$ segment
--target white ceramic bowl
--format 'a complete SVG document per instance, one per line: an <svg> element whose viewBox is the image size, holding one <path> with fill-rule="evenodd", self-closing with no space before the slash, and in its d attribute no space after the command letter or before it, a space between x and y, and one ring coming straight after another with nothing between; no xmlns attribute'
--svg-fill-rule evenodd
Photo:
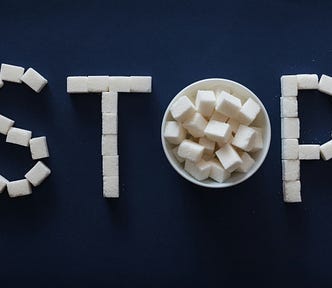
<svg viewBox="0 0 332 288"><path fill-rule="evenodd" d="M206 187L213 188L223 188L232 186L243 182L254 174L262 164L269 150L271 135L271 130L270 121L266 109L258 97L251 91L249 89L238 83L227 79L214 78L212 79L206 79L193 83L186 87L175 96L168 106L163 117L161 128L161 138L164 151L168 160L173 167L182 177L195 184ZM183 165L177 161L172 151L175 145L168 143L164 136L165 122L173 119L170 113L170 108L175 101L181 96L185 95L193 101L195 99L197 90L210 90L219 91L224 90L229 91L242 100L242 104L246 99L251 98L260 105L262 109L255 120L251 125L262 128L263 138L263 149L250 155L255 159L255 163L251 169L246 173L233 172L230 178L223 183L219 183L209 178L203 181L199 181L197 180L184 170Z"/></svg>

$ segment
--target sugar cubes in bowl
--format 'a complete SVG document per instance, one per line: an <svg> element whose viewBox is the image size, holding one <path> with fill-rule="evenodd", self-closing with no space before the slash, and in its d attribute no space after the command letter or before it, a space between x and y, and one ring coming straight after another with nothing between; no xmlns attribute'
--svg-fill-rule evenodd
<svg viewBox="0 0 332 288"><path fill-rule="evenodd" d="M220 188L232 186L243 182L255 173L262 164L269 150L271 135L271 128L269 118L265 107L256 95L247 88L240 84L230 80L216 78L198 81L186 87L175 96L167 108L162 121L161 132L162 145L167 158L175 170L186 179L198 185L213 188Z"/></svg>

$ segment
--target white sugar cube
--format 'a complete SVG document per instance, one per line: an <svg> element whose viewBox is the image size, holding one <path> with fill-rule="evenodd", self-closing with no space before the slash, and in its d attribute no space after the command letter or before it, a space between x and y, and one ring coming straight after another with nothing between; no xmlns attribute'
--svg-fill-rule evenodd
<svg viewBox="0 0 332 288"><path fill-rule="evenodd" d="M218 96L216 102L216 108L215 106L216 111L225 115L229 117L234 117L237 115L241 108L241 103L240 99L224 91L222 91Z"/></svg>
<svg viewBox="0 0 332 288"><path fill-rule="evenodd" d="M212 155L215 149L215 142L210 140L205 137L202 137L200 138L198 143L203 146L204 146L204 153L208 155Z"/></svg>
<svg viewBox="0 0 332 288"><path fill-rule="evenodd" d="M2 88L4 84L4 83L1 78L1 73L0 76L0 88Z"/></svg>
<svg viewBox="0 0 332 288"><path fill-rule="evenodd" d="M232 172L238 168L242 163L241 157L239 155L233 147L229 144L225 144L215 153L221 163L226 170L231 173Z"/></svg>
<svg viewBox="0 0 332 288"><path fill-rule="evenodd" d="M186 132L182 125L175 121L167 121L165 125L164 137L166 138L169 143L176 144L176 145L181 143L185 138L186 136Z"/></svg>
<svg viewBox="0 0 332 288"><path fill-rule="evenodd" d="M286 116L287 118L294 117L298 117L298 104L297 97L281 97L280 99L280 103L281 117L285 118Z"/></svg>
<svg viewBox="0 0 332 288"><path fill-rule="evenodd" d="M232 142L232 146L233 145L245 151L250 151L253 147L255 140L256 131L252 128L244 125L240 125L236 133Z"/></svg>
<svg viewBox="0 0 332 288"><path fill-rule="evenodd" d="M50 175L51 171L45 164L40 161L39 161L25 174L25 178L35 187L39 185Z"/></svg>
<svg viewBox="0 0 332 288"><path fill-rule="evenodd" d="M254 126L250 127L255 130L254 142L253 146L250 151L251 152L256 152L262 149L264 144L263 142L262 129L258 127L252 127Z"/></svg>
<svg viewBox="0 0 332 288"><path fill-rule="evenodd" d="M285 181L292 181L299 180L300 178L300 161L298 160L282 160L282 179Z"/></svg>
<svg viewBox="0 0 332 288"><path fill-rule="evenodd" d="M106 198L119 198L119 176L104 176L103 179L103 196Z"/></svg>
<svg viewBox="0 0 332 288"><path fill-rule="evenodd" d="M229 124L213 120L210 120L207 125L204 131L206 137L211 140L214 141L221 143L225 143L230 140L231 133L231 129Z"/></svg>
<svg viewBox="0 0 332 288"><path fill-rule="evenodd" d="M227 122L228 119L230 119L226 116L216 111L215 110L210 118L210 120L215 120L221 122Z"/></svg>
<svg viewBox="0 0 332 288"><path fill-rule="evenodd" d="M71 76L67 77L67 93L88 93L88 77L86 76Z"/></svg>
<svg viewBox="0 0 332 288"><path fill-rule="evenodd" d="M7 185L7 184L9 181L4 177L0 175L0 193L2 193L5 189Z"/></svg>
<svg viewBox="0 0 332 288"><path fill-rule="evenodd" d="M222 183L226 181L231 175L232 174L227 171L226 171L219 161L216 159L214 159L209 162L211 168L209 176L212 179L220 183Z"/></svg>
<svg viewBox="0 0 332 288"><path fill-rule="evenodd" d="M118 93L116 92L103 92L102 95L102 101L101 105L102 113L112 113L117 114L118 110Z"/></svg>
<svg viewBox="0 0 332 288"><path fill-rule="evenodd" d="M31 138L32 134L32 132L30 131L18 128L13 127L11 128L10 128L7 134L6 142L15 144L27 147L29 146L29 142Z"/></svg>
<svg viewBox="0 0 332 288"><path fill-rule="evenodd" d="M176 159L179 163L183 163L185 160L185 159L179 156L178 153L178 146L177 146L173 148L172 151Z"/></svg>
<svg viewBox="0 0 332 288"><path fill-rule="evenodd" d="M98 93L101 92L108 92L109 90L109 76L88 76L88 80L87 82L88 88L88 92Z"/></svg>
<svg viewBox="0 0 332 288"><path fill-rule="evenodd" d="M261 109L260 105L250 98L249 97L245 103L244 103L239 112L236 116L236 119L241 123L245 125L249 125L250 124L254 121L261 110Z"/></svg>
<svg viewBox="0 0 332 288"><path fill-rule="evenodd" d="M109 134L117 134L118 128L117 114L113 113L102 113L102 132L104 135Z"/></svg>
<svg viewBox="0 0 332 288"><path fill-rule="evenodd" d="M332 95L332 77L328 76L323 74L320 79L318 86L318 90L329 95Z"/></svg>
<svg viewBox="0 0 332 288"><path fill-rule="evenodd" d="M33 68L29 68L23 75L21 78L22 82L23 82L31 88L36 92L39 93L44 87L48 82L44 77L35 70Z"/></svg>
<svg viewBox="0 0 332 288"><path fill-rule="evenodd" d="M318 78L317 74L298 74L297 77L298 89L304 90L313 89L317 89L318 87Z"/></svg>
<svg viewBox="0 0 332 288"><path fill-rule="evenodd" d="M38 137L30 139L29 143L31 154L33 160L45 158L49 157L49 153L48 148L47 141L45 136L41 136L43 137Z"/></svg>
<svg viewBox="0 0 332 288"><path fill-rule="evenodd" d="M117 135L107 134L109 135L102 135L102 155L105 156L114 156L118 155L117 139Z"/></svg>
<svg viewBox="0 0 332 288"><path fill-rule="evenodd" d="M211 165L206 161L202 159L200 161L196 163L186 159L184 169L191 175L196 179L200 181L207 179L209 176L211 168Z"/></svg>
<svg viewBox="0 0 332 288"><path fill-rule="evenodd" d="M183 140L179 146L178 151L178 155L183 158L187 160L189 160L193 162L198 162L202 157L204 150L204 146L198 144L192 141L188 140Z"/></svg>
<svg viewBox="0 0 332 288"><path fill-rule="evenodd" d="M130 77L122 76L113 76L109 77L109 91L118 92L130 92L131 79Z"/></svg>
<svg viewBox="0 0 332 288"><path fill-rule="evenodd" d="M281 77L281 94L283 97L287 97L294 96L294 97L298 95L298 91L297 76L295 75L285 75Z"/></svg>
<svg viewBox="0 0 332 288"><path fill-rule="evenodd" d="M283 198L284 202L289 203L295 203L302 202L301 197L301 184L299 180L295 181L283 181Z"/></svg>
<svg viewBox="0 0 332 288"><path fill-rule="evenodd" d="M200 112L203 116L208 117L210 117L214 111L215 104L216 102L216 98L214 92L210 90L198 90L197 92L195 104L198 112Z"/></svg>
<svg viewBox="0 0 332 288"><path fill-rule="evenodd" d="M247 152L243 152L241 156L242 163L236 170L237 172L246 173L252 168L255 163L255 161Z"/></svg>
<svg viewBox="0 0 332 288"><path fill-rule="evenodd" d="M282 154L282 160L294 160L299 159L299 144L298 139L282 139L282 148L281 146Z"/></svg>
<svg viewBox="0 0 332 288"><path fill-rule="evenodd" d="M0 115L0 133L6 135L7 135L7 134L9 130L14 124L14 120L12 120L2 115Z"/></svg>
<svg viewBox="0 0 332 288"><path fill-rule="evenodd" d="M175 101L172 105L170 109L171 114L174 119L178 121L183 122L189 117L196 112L195 108L193 104L189 99L187 96L181 96L180 98Z"/></svg>
<svg viewBox="0 0 332 288"><path fill-rule="evenodd" d="M119 156L103 156L103 175L106 176L118 176L119 174Z"/></svg>
<svg viewBox="0 0 332 288"><path fill-rule="evenodd" d="M303 145L299 145L299 159L302 160L319 160L320 158L320 145L307 145L301 144Z"/></svg>
<svg viewBox="0 0 332 288"><path fill-rule="evenodd" d="M22 180L11 181L7 183L7 189L8 193L11 198L15 197L24 196L32 194L32 191L30 183L27 179L20 179Z"/></svg>
<svg viewBox="0 0 332 288"><path fill-rule="evenodd" d="M300 134L300 123L298 118L282 118L281 121L281 138L291 139L295 139L299 138Z"/></svg>
<svg viewBox="0 0 332 288"><path fill-rule="evenodd" d="M332 140L329 141L325 143L320 146L320 151L322 159L327 160L328 160L332 159Z"/></svg>
<svg viewBox="0 0 332 288"><path fill-rule="evenodd" d="M150 76L131 76L130 79L130 92L146 93L150 93L152 89L152 77Z"/></svg>
<svg viewBox="0 0 332 288"><path fill-rule="evenodd" d="M204 136L204 131L206 127L208 122L205 119L200 113L197 112L193 114L183 122L183 126L192 136L196 138Z"/></svg>
<svg viewBox="0 0 332 288"><path fill-rule="evenodd" d="M229 118L227 122L230 126L233 133L236 133L240 124L238 121L233 118Z"/></svg>
<svg viewBox="0 0 332 288"><path fill-rule="evenodd" d="M23 76L24 72L24 68L19 66L12 65L6 64L1 64L0 77L3 81L7 81L17 83L21 83L21 77Z"/></svg>

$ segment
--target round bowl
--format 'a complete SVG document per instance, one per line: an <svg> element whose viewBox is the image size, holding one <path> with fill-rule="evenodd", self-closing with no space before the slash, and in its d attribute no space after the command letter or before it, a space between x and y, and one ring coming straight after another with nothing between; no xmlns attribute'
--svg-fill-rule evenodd
<svg viewBox="0 0 332 288"><path fill-rule="evenodd" d="M195 82L186 87L177 94L171 101L166 110L162 121L161 130L161 138L163 149L168 160L172 166L182 177L195 184L210 188L224 188L236 185L248 179L259 169L267 155L270 146L271 134L271 128L268 114L264 106L258 97L254 93L244 86L236 82L230 80L218 78L214 78L210 79L206 79ZM261 110L255 120L251 125L262 128L263 145L263 149L251 154L255 162L252 168L246 173L233 172L230 178L228 178L224 183L219 183L209 178L205 180L201 181L198 180L185 171L183 165L177 161L172 151L175 145L168 143L164 136L165 125L166 121L173 120L170 112L170 108L175 101L181 96L185 95L194 102L197 90L209 90L220 91L225 90L238 97L242 103L249 98L251 98L260 105Z"/></svg>

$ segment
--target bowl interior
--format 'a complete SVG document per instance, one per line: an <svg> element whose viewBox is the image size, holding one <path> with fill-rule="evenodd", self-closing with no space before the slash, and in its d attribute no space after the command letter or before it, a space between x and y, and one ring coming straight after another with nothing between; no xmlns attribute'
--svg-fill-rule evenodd
<svg viewBox="0 0 332 288"><path fill-rule="evenodd" d="M232 186L240 183L246 180L256 172L263 162L269 149L271 136L271 130L269 118L266 110L264 106L257 96L247 88L236 82L225 79L216 78L214 79L207 79L196 82L186 87L176 95L170 103L166 110L162 121L161 132L161 138L164 151L170 163L177 172L186 179L198 185L213 188L220 188ZM263 144L263 149L250 155L255 159L255 163L248 173L243 173L233 172L230 178L223 183L219 183L209 178L203 181L199 181L197 180L184 170L183 165L177 161L172 151L175 145L168 143L163 136L166 121L172 120L172 117L170 113L170 108L175 101L181 96L186 95L194 104L194 98L195 100L197 90L213 90L216 92L223 90L235 95L241 100L242 104L249 98L251 98L260 105L261 110L257 117L251 126L256 126L262 128Z"/></svg>

